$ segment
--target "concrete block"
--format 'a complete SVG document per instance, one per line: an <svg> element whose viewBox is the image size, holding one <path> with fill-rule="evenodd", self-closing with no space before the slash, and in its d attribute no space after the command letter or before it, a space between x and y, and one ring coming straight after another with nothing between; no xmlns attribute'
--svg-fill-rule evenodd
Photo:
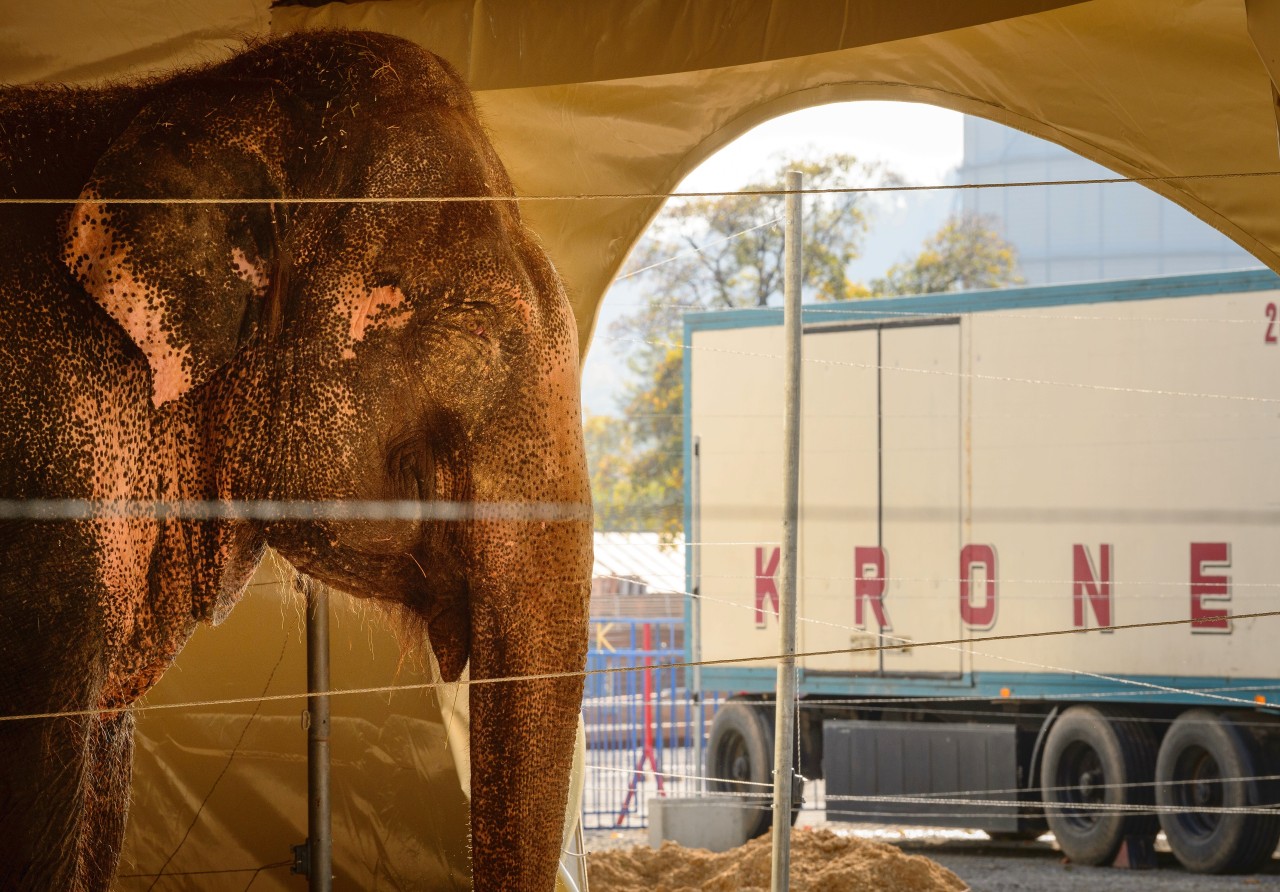
<svg viewBox="0 0 1280 892"><path fill-rule="evenodd" d="M697 797L662 797L649 799L649 843L652 848L659 848L664 840L670 840L688 848L699 848L720 852L739 847L748 841L747 831L750 824L755 823L760 807L769 808L772 801L766 798L753 799L713 794Z"/></svg>

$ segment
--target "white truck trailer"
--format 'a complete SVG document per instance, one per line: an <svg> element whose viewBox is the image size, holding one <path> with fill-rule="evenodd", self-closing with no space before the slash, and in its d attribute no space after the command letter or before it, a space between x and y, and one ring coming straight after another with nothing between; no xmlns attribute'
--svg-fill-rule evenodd
<svg viewBox="0 0 1280 892"><path fill-rule="evenodd" d="M1202 872L1248 871L1271 856L1280 835L1280 729L1280 614L1280 591L1280 278L1268 270L1248 271L809 306L805 308L798 603L799 769L808 778L825 777L828 814L852 820L973 826L1004 836L1035 836L1048 824L1072 861L1094 864L1147 857L1159 827L1184 866ZM685 321L686 528L689 533L689 658L702 662L699 687L733 695L713 724L706 757L715 788L752 792L771 778L782 478L783 344L781 310L765 309L694 314Z"/></svg>

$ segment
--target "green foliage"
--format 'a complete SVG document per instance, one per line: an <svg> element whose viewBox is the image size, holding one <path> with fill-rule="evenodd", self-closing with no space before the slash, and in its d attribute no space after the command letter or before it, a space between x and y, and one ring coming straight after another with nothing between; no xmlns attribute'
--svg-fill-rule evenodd
<svg viewBox="0 0 1280 892"><path fill-rule="evenodd" d="M981 216L968 214L950 217L940 229L926 240L919 255L914 260L889 267L885 278L872 280L870 291L876 296L896 296L994 288L1022 282L1017 272L1016 252L994 230L992 221Z"/></svg>
<svg viewBox="0 0 1280 892"><path fill-rule="evenodd" d="M680 200L667 206L636 249L624 277L641 276L644 287L639 308L613 325L609 332L630 350L627 363L631 378L624 391L624 418L590 416L585 427L597 529L658 532L674 537L683 527L682 317L685 311L764 306L781 301L784 270L783 216L786 196L748 193L783 190L786 170L803 170L807 191L855 185L893 185L902 180L883 166L863 164L850 155L837 154L820 159L779 163L771 175L748 185L738 194ZM993 287L1018 282L1015 253L981 217L953 217L929 238L916 259L894 266L869 288L849 280L846 269L857 257L871 218L866 195L857 192L806 196L803 224L803 287L806 300L845 300L877 295L898 295Z"/></svg>
<svg viewBox="0 0 1280 892"><path fill-rule="evenodd" d="M682 506L683 467L682 406L683 393L681 348L672 346L656 361L646 387L634 382L629 388L624 417L589 416L584 427L597 529L613 531L656 531L671 539L683 529Z"/></svg>
<svg viewBox="0 0 1280 892"><path fill-rule="evenodd" d="M902 179L879 164L865 164L848 154L836 154L817 160L778 161L770 175L756 179L735 194L674 200L655 221L633 254L628 275L642 269L650 304L660 304L662 312L642 311L631 328L648 332L655 321L678 322L680 309L715 309L765 305L782 294L784 267L785 176L788 170L802 171L806 190L900 184ZM848 299L866 294L847 278L846 269L857 256L869 222L868 196L860 192L806 195L802 222L804 266L803 283L807 296L828 300Z"/></svg>
<svg viewBox="0 0 1280 892"><path fill-rule="evenodd" d="M838 154L815 160L778 161L770 175L758 178L736 194L682 199L669 204L634 251L625 276L643 276L643 297L637 310L614 324L610 333L630 347L627 365L632 377L624 392L625 419L587 419L588 459L592 467L597 528L615 530L656 530L672 536L683 528L682 318L685 311L770 305L781 299L784 269L785 172L801 170L807 190L900 183L899 178L880 165L863 164L851 155ZM865 193L836 193L806 197L803 221L804 290L809 299L840 300L866 295L866 290L847 279L846 268L856 258L870 218ZM613 449L603 465L598 457Z"/></svg>

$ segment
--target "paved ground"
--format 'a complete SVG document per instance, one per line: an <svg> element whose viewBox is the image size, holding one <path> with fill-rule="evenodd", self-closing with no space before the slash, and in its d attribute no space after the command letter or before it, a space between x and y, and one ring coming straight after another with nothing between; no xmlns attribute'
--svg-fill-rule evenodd
<svg viewBox="0 0 1280 892"><path fill-rule="evenodd" d="M945 865L968 883L975 892L1143 892L1213 892L1265 890L1280 892L1280 859L1274 859L1264 872L1247 876L1200 876L1183 871L1160 836L1157 840L1157 869L1141 871L1086 867L1065 863L1050 834L1034 842L993 842L982 831L827 822L821 780L805 786L805 802L815 804L800 811L797 827L819 827L895 844L910 853L925 855ZM587 852L649 844L647 830L586 830L584 842ZM612 790L613 810L623 790ZM607 790L603 788L594 794L605 803ZM642 800L653 794L652 786L641 791ZM624 786L630 777L623 773L621 782ZM668 795L681 795L669 789Z"/></svg>
<svg viewBox="0 0 1280 892"><path fill-rule="evenodd" d="M1049 837L1033 843L996 843L984 840L907 841L898 844L906 851L928 856L952 870L978 892L1084 892L1088 890L1106 890L1110 892L1134 892L1159 889L1163 892L1224 892L1228 890L1280 890L1280 862L1274 861L1266 873L1252 876L1216 877L1195 875L1182 870L1169 852L1157 852L1158 866L1155 870L1140 871L1084 867L1065 863Z"/></svg>
<svg viewBox="0 0 1280 892"><path fill-rule="evenodd" d="M928 856L952 870L978 892L1144 892L1149 889L1164 892L1250 892L1254 890L1280 890L1280 860L1274 860L1265 872L1250 876L1217 877L1193 875L1181 869L1160 839L1157 844L1157 869L1144 871L1084 867L1065 863L1049 835L1035 842L1003 843L990 841L980 831L959 831L826 822L819 811L802 813L801 825L818 826L895 844L910 853ZM648 844L646 830L588 831L585 839L587 852Z"/></svg>

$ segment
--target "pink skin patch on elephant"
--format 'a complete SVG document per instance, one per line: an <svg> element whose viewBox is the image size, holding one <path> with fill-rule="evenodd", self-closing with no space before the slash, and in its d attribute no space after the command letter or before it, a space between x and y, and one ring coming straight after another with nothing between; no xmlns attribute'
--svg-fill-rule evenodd
<svg viewBox="0 0 1280 892"><path fill-rule="evenodd" d="M515 305L526 327L532 324L532 308L529 302L522 297L517 296Z"/></svg>
<svg viewBox="0 0 1280 892"><path fill-rule="evenodd" d="M348 342L342 352L342 357L349 360L355 358L354 346L363 341L369 331L376 328L401 329L409 322L409 314L397 312L404 307L406 297L398 286L384 285L370 289L353 288L345 299L347 315L349 319Z"/></svg>
<svg viewBox="0 0 1280 892"><path fill-rule="evenodd" d="M106 226L109 213L104 205L96 202L85 202L76 206L70 227L74 235L63 259L85 288L125 331L146 356L152 371L152 401L157 408L181 396L191 388L192 359L189 348L172 343L163 323L166 308L176 301L174 297L136 277L127 250L116 243Z"/></svg>
<svg viewBox="0 0 1280 892"><path fill-rule="evenodd" d="M269 284L269 279L265 265L261 259L250 260L242 249L237 247L232 249L231 256L232 268L236 275L251 286L254 290L256 296L260 298L265 295Z"/></svg>

